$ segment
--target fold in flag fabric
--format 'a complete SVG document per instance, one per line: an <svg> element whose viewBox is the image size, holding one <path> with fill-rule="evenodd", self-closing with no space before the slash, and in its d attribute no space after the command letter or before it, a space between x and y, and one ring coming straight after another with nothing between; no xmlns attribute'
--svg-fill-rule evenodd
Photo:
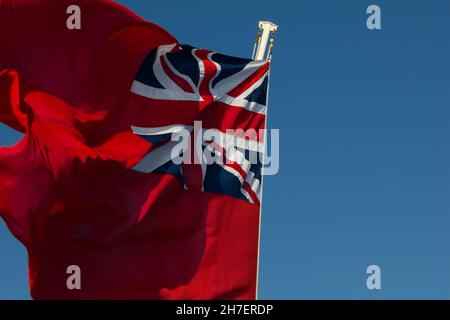
<svg viewBox="0 0 450 320"><path fill-rule="evenodd" d="M269 66L267 62L236 58L179 44L175 38L156 25L144 20L111 1L89 0L0 0L0 121L24 134L23 140L11 148L0 148L0 214L15 237L25 245L29 258L29 279L32 297L36 299L254 299L256 294L259 216L261 193L261 161L250 162L250 153L261 153L264 142L261 134L251 137L229 134L228 129L264 129ZM196 121L201 121L204 129L210 129L219 136L237 141L237 147L229 151L226 145L218 145L226 158L242 160L223 164L175 164L170 155L173 146L172 135L182 129L192 132ZM70 30L66 27L67 7L74 4L81 8L81 30ZM81 289L67 287L68 266L80 267ZM215 142L202 137L200 143L203 150L214 147Z"/></svg>

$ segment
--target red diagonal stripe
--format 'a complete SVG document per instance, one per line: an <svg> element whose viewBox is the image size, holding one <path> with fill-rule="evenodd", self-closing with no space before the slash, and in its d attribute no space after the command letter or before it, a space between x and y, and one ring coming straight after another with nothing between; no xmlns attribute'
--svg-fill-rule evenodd
<svg viewBox="0 0 450 320"><path fill-rule="evenodd" d="M248 77L243 81L242 80L241 84L236 87L229 92L228 95L235 98L242 94L256 82L262 78L268 71L270 66L270 65L269 61Z"/></svg>
<svg viewBox="0 0 450 320"><path fill-rule="evenodd" d="M186 92L190 93L194 93L194 91L188 82L184 79L173 72L168 65L165 59L167 58L161 56L160 60L164 71L180 88Z"/></svg>

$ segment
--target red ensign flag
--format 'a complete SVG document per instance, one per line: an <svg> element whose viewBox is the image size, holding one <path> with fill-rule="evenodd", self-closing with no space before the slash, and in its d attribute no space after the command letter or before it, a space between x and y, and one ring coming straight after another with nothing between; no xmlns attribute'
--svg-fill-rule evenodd
<svg viewBox="0 0 450 320"><path fill-rule="evenodd" d="M24 134L22 141L12 148L0 148L0 214L13 234L26 246L29 256L29 277L32 297L36 299L255 299L256 289L259 215L261 192L261 162L250 160L252 152L261 153L262 134L247 136L226 132L230 129L264 129L268 72L268 62L236 58L206 50L180 45L170 34L111 1L99 0L0 0L0 121ZM200 135L201 151L212 149L231 160L227 163L177 164L171 158L172 136L182 129L193 135L196 122L224 139L215 141ZM69 286L70 266L78 266L80 271L80 289ZM232 150L218 141L228 141L231 136L238 146Z"/></svg>

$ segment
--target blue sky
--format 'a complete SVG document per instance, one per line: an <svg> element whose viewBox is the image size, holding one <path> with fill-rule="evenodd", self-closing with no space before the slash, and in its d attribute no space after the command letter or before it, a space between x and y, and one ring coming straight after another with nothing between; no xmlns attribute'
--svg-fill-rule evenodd
<svg viewBox="0 0 450 320"><path fill-rule="evenodd" d="M267 1L242 0L238 6L215 1L139 1L124 0L118 1L144 17L159 24L185 43L247 58L251 53L258 20L271 20L280 25L273 60L270 99L269 126L281 130L281 172L265 181L262 234L260 282L260 299L450 299L450 2L445 0L427 1L359 1L291 0ZM0 299L28 298L26 253L20 244L12 238L2 224L0 228ZM380 5L382 12L382 30L370 31L366 28L366 7L371 4ZM382 289L369 291L366 286L366 267L372 264L380 265L382 274ZM0 145L12 144L20 136L0 125Z"/></svg>

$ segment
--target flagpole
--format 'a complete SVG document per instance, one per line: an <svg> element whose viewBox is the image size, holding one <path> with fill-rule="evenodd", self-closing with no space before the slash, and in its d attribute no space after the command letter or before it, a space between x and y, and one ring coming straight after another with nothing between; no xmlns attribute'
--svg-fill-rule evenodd
<svg viewBox="0 0 450 320"><path fill-rule="evenodd" d="M253 60L263 60L270 61L272 57L272 51L274 44L274 37L278 27L277 25L269 21L259 21L259 31L255 43L252 56ZM264 174L264 169L267 147L267 137L265 132L263 139L265 147L263 154L262 164L261 192L261 196L259 217L258 236L257 270L256 279L256 293L255 297L258 301L259 287L259 280L260 258L261 235L262 215L263 194ZM268 83L266 105L265 128L267 131L267 122L270 78L270 71L269 69L268 79ZM269 49L266 48L269 43Z"/></svg>

